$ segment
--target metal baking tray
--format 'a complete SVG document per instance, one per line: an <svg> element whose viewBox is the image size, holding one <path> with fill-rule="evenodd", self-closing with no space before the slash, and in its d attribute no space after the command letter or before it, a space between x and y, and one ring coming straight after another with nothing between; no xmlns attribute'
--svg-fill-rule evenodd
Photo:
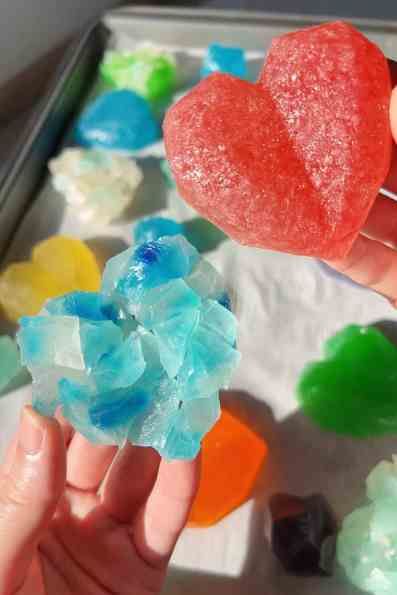
<svg viewBox="0 0 397 595"><path fill-rule="evenodd" d="M392 318L397 325L396 314L381 297L324 274L318 263L309 259L239 247L231 242L210 254L212 261L234 285L237 297L237 312L241 321L240 347L243 353L243 363L233 383L230 403L256 422L269 444L271 456L261 481L293 493L325 492L340 518L349 512L362 494L361 485L368 470L380 459L392 455L394 439L359 442L326 434L313 426L295 409L292 392L297 373L307 361L319 355L323 341L342 324L373 322ZM136 42L149 41L183 51L202 50L212 41L232 42L250 51L257 59L250 60L251 75L260 67L266 47L275 35L325 20L317 17L282 16L254 13L168 9L131 8L109 12L89 29L70 50L54 79L53 86L38 108L17 148L0 189L0 251L5 259L17 259L28 254L28 244L59 230L77 233L73 221L66 222L53 210L56 202L48 182L46 161L61 148L73 120L86 100L94 83L99 62L112 36ZM164 593L168 595L263 595L291 595L352 595L356 592L340 578L299 581L282 573L269 552L263 537L265 505L259 489L259 496L209 530L187 530L178 545ZM361 21L354 23L381 47L389 57L397 57L397 23ZM5 443L9 427L16 421L20 401L12 395L0 401L0 416ZM130 221L125 226L110 230L107 239L128 241ZM185 216L187 207L175 196L169 214ZM81 237L97 239L108 231L94 229ZM151 186L147 192L158 199L159 186ZM27 390L20 399L30 398Z"/></svg>

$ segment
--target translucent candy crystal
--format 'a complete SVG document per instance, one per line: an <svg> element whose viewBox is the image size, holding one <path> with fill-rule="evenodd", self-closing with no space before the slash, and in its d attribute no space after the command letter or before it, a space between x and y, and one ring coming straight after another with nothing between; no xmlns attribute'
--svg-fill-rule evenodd
<svg viewBox="0 0 397 595"><path fill-rule="evenodd" d="M160 138L160 128L153 116L149 105L145 99L132 91L126 89L107 92L100 96L91 104L85 110L78 120L74 133L74 138L77 144L84 147L109 150L128 153L146 147Z"/></svg>
<svg viewBox="0 0 397 595"><path fill-rule="evenodd" d="M221 72L230 74L243 79L247 77L247 68L245 54L243 48L226 46L220 44L214 43L209 45L203 63L200 73L201 78L204 78L214 72Z"/></svg>
<svg viewBox="0 0 397 595"><path fill-rule="evenodd" d="M111 51L107 52L100 68L101 75L107 84L119 89L131 89L149 101L154 102L169 98L175 89L176 81L176 64L173 56L165 51L160 51L155 48L141 48L133 52L119 52Z"/></svg>
<svg viewBox="0 0 397 595"><path fill-rule="evenodd" d="M52 181L55 188L64 195L66 200L70 205L77 206L76 213L83 221L93 221L107 223L117 218L133 199L138 187L143 179L143 175L136 162L125 156L109 152L86 149L71 148L65 150L56 158L49 162L49 168L53 176Z"/></svg>
<svg viewBox="0 0 397 595"><path fill-rule="evenodd" d="M139 244L118 255L107 263L103 277L101 293L75 292L49 301L38 317L22 318L18 337L23 361L31 371L33 378L33 405L43 413L52 415L60 404L65 416L80 433L93 443L122 445L127 439L136 444L155 447L164 457L180 459L194 457L198 452L202 438L215 422L219 414L218 390L227 385L240 357L236 347L236 321L233 315L217 298L226 294L221 278L209 264L206 268L194 247L181 234ZM204 278L208 273L207 285Z"/></svg>
<svg viewBox="0 0 397 595"><path fill-rule="evenodd" d="M397 526L396 503L397 460L394 456L392 463L385 461L379 463L367 478L367 493L370 503L354 511L344 519L342 529L338 537L337 548L338 560L345 570L348 577L355 586L374 595L394 595L397 590Z"/></svg>
<svg viewBox="0 0 397 595"><path fill-rule="evenodd" d="M184 235L184 228L183 224L178 223L172 219L161 217L147 217L138 222L134 228L134 239L135 243L144 243L150 241L159 239L161 237L165 236Z"/></svg>

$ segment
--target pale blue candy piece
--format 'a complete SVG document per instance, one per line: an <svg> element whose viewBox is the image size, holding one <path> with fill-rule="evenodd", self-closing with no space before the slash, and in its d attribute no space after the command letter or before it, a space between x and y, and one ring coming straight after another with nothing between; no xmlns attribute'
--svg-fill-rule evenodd
<svg viewBox="0 0 397 595"><path fill-rule="evenodd" d="M3 391L10 383L22 370L19 351L16 343L11 337L5 336L0 336L0 391Z"/></svg>
<svg viewBox="0 0 397 595"><path fill-rule="evenodd" d="M109 320L117 320L117 313L112 305L106 304L104 297L100 293L77 291L49 300L46 304L43 313L47 313L51 315L70 316L74 316L94 321Z"/></svg>
<svg viewBox="0 0 397 595"><path fill-rule="evenodd" d="M180 408L169 433L161 456L167 459L192 459L196 457L200 449L201 441L207 431L212 427L219 417L220 413L219 399L217 393L209 398L201 398L187 402Z"/></svg>
<svg viewBox="0 0 397 595"><path fill-rule="evenodd" d="M22 363L30 368L37 366L43 367L60 366L81 370L85 369L84 357L80 337L80 322L77 317L61 316L38 316L34 317L24 317L20 319L20 329L16 336L20 347Z"/></svg>
<svg viewBox="0 0 397 595"><path fill-rule="evenodd" d="M198 308L193 310L187 310L153 327L153 331L158 341L160 360L166 372L170 378L175 378L184 361L189 341L198 323L200 315Z"/></svg>
<svg viewBox="0 0 397 595"><path fill-rule="evenodd" d="M200 259L189 276L185 278L185 282L199 295L203 298L208 298L216 300L221 300L227 294L223 278L209 262L203 259Z"/></svg>
<svg viewBox="0 0 397 595"><path fill-rule="evenodd" d="M93 426L89 416L89 407L94 394L92 387L74 382L66 378L64 378L59 381L58 389L59 393L59 400L63 414L77 431L81 433L86 439L95 444L102 444L106 445L123 443L127 433L127 429L123 428L120 432L105 432L100 429Z"/></svg>
<svg viewBox="0 0 397 595"><path fill-rule="evenodd" d="M139 297L142 291L163 285L174 279L182 278L190 274L193 268L200 258L197 250L181 235L170 237L163 237L156 241L138 245L135 249L133 255L116 286L116 293L120 296L133 301Z"/></svg>
<svg viewBox="0 0 397 595"><path fill-rule="evenodd" d="M95 369L102 357L120 346L123 340L123 335L120 328L110 321L89 321L81 319L80 322L80 333L82 349L84 357L84 366L88 373Z"/></svg>
<svg viewBox="0 0 397 595"><path fill-rule="evenodd" d="M184 226L169 218L159 217L149 217L144 219L143 219L136 224L134 228L134 240L136 244L140 244L157 240L164 236L184 235Z"/></svg>
<svg viewBox="0 0 397 595"><path fill-rule="evenodd" d="M103 355L93 370L92 377L98 390L101 392L130 387L143 375L146 366L142 351L140 336L136 333L132 333L120 345Z"/></svg>
<svg viewBox="0 0 397 595"><path fill-rule="evenodd" d="M137 389L133 387L129 387L106 393L101 393L95 398L91 402L89 409L89 415L92 425L105 432L110 430L117 429L123 426L129 427L133 422L135 417L141 414L147 410L149 406L151 398L149 394L141 389Z"/></svg>
<svg viewBox="0 0 397 595"><path fill-rule="evenodd" d="M101 289L102 294L110 298L112 297L116 290L119 280L128 273L128 268L133 262L135 247L131 247L108 260L105 267L102 278Z"/></svg>
<svg viewBox="0 0 397 595"><path fill-rule="evenodd" d="M397 458L393 456L393 462L385 461L381 461L370 473L366 481L368 498L373 501L377 499L393 499L397 500Z"/></svg>
<svg viewBox="0 0 397 595"><path fill-rule="evenodd" d="M160 128L153 116L148 102L144 98L129 90L117 90L105 93L98 97L92 104L87 107L79 119L74 132L74 139L77 144L84 147L125 152L129 152L143 148L159 139L161 135Z"/></svg>
<svg viewBox="0 0 397 595"><path fill-rule="evenodd" d="M154 289L148 290L145 294L145 299L141 302L133 306L131 311L139 322L147 329L152 329L156 326L185 311L199 308L201 304L201 298L191 289L190 289L182 279L178 279Z"/></svg>
<svg viewBox="0 0 397 595"><path fill-rule="evenodd" d="M204 78L215 72L221 72L230 74L243 79L247 78L247 68L245 54L244 50L239 47L224 46L220 44L212 43L214 44L209 45L203 63L200 73L200 77Z"/></svg>
<svg viewBox="0 0 397 595"><path fill-rule="evenodd" d="M237 339L237 326L235 316L226 308L218 302L211 300L205 300L202 305L200 320L200 325L204 332L208 332L210 334L217 334L222 339L226 341L230 346L234 347Z"/></svg>
<svg viewBox="0 0 397 595"><path fill-rule="evenodd" d="M204 397L208 397L222 388L227 388L232 372L237 366L240 360L240 356L239 352L227 343L219 334L208 332L208 330L199 325L193 334L192 341L179 375L183 383L184 391L184 399L188 399Z"/></svg>

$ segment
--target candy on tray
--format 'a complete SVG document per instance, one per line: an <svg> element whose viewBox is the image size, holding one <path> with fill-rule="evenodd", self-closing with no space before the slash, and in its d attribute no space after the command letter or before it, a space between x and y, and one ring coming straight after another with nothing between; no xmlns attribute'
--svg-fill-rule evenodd
<svg viewBox="0 0 397 595"><path fill-rule="evenodd" d="M387 60L378 48L350 25L336 22L288 34L274 40L258 82L254 84L218 72L206 78L167 112L164 124L164 137L167 155L180 195L200 213L242 244L312 256L332 260L346 255L363 225L389 170L392 145L389 118L391 83Z"/></svg>
<svg viewBox="0 0 397 595"><path fill-rule="evenodd" d="M184 225L172 219L163 217L149 217L142 219L135 225L133 230L134 242L137 244L156 240L164 236L185 235Z"/></svg>
<svg viewBox="0 0 397 595"><path fill-rule="evenodd" d="M302 372L297 388L298 398L305 414L322 428L340 434L353 436L362 438L372 436L397 433L397 375L397 349L376 327L362 327L350 324L325 342L324 360L309 364Z"/></svg>
<svg viewBox="0 0 397 595"><path fill-rule="evenodd" d="M151 102L155 102L170 98L175 89L177 77L176 72L176 65L174 56L166 51L155 48L138 48L133 52L124 52L110 51L106 53L100 68L101 75L107 84L118 89L130 89Z"/></svg>
<svg viewBox="0 0 397 595"><path fill-rule="evenodd" d="M22 318L18 338L23 361L33 375L33 405L40 412L52 415L60 404L64 415L89 441L101 444L123 444L127 439L137 445L151 446L168 459L191 459L198 453L201 440L219 417L219 389L227 385L240 357L235 347L237 327L235 316L223 305L225 288L221 277L181 235L137 245L109 260L104 271L100 293L72 293L48 302L39 316Z"/></svg>
<svg viewBox="0 0 397 595"><path fill-rule="evenodd" d="M250 498L257 479L258 474L267 456L267 444L243 422L223 408L220 419L202 441L202 450L201 477L198 491L189 518L189 526L206 527L216 523Z"/></svg>
<svg viewBox="0 0 397 595"><path fill-rule="evenodd" d="M107 223L117 218L132 201L143 178L142 172L134 160L126 156L107 151L102 151L90 149L69 148L63 150L61 154L49 162L53 185L57 191L64 195L67 202L73 206L77 206L76 215L84 221Z"/></svg>
<svg viewBox="0 0 397 595"><path fill-rule="evenodd" d="M16 323L21 316L37 314L47 299L55 297L74 290L97 291L100 285L100 271L94 255L87 245L83 241L63 236L54 236L36 245L33 249L31 261L15 263L8 266L0 275L0 307L8 319Z"/></svg>
<svg viewBox="0 0 397 595"><path fill-rule="evenodd" d="M19 375L22 370L19 351L17 344L10 336L0 336L0 393L2 393L13 380Z"/></svg>
<svg viewBox="0 0 397 595"><path fill-rule="evenodd" d="M272 550L288 573L303 576L329 575L333 573L337 524L331 509L323 496L319 494L313 495L303 498L286 494L275 494L270 500L269 505L272 523L271 532L271 538Z"/></svg>
<svg viewBox="0 0 397 595"><path fill-rule="evenodd" d="M234 76L244 79L248 76L245 54L244 50L239 47L226 46L216 43L208 45L207 51L204 57L202 66L200 72L200 77L204 78L215 72L227 73Z"/></svg>
<svg viewBox="0 0 397 595"><path fill-rule="evenodd" d="M343 566L350 581L358 588L375 595L394 595L397 591L397 532L396 515L397 493L397 459L393 456L393 462L383 461L374 468L366 480L367 496L371 503L355 510L345 518L337 542L337 554L338 562Z"/></svg>
<svg viewBox="0 0 397 595"><path fill-rule="evenodd" d="M77 144L84 147L117 151L130 153L143 148L157 141L160 137L160 129L146 100L131 90L117 90L107 92L101 95L84 110L77 123L74 132L74 139Z"/></svg>

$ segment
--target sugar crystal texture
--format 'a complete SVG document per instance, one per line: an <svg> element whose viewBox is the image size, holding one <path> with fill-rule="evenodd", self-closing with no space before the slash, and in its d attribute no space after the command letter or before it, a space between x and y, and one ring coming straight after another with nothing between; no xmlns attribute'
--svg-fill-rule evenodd
<svg viewBox="0 0 397 595"><path fill-rule="evenodd" d="M77 144L84 147L125 152L129 153L143 148L157 141L160 137L160 129L146 100L132 91L128 90L117 90L107 92L101 95L84 110L77 123L74 132L74 139Z"/></svg>
<svg viewBox="0 0 397 595"><path fill-rule="evenodd" d="M397 419L396 415L397 403L397 349L376 327L363 327L352 325L346 327L328 340L325 345L323 360L310 364L303 370L297 386L298 397L304 412L323 429L360 438L397 433Z"/></svg>
<svg viewBox="0 0 397 595"><path fill-rule="evenodd" d="M189 521L190 526L201 527L210 526L216 523L251 497L260 470L266 458L268 449L265 441L252 430L248 425L233 414L223 408L221 417L212 429L205 437L202 444L201 474L199 488L190 514Z"/></svg>
<svg viewBox="0 0 397 595"><path fill-rule="evenodd" d="M395 456L392 462L384 461L378 464L372 471L367 479L367 494L369 503L355 510L344 519L337 543L337 557L339 562L343 567L349 579L355 586L364 591L376 595L394 595L397 591L397 516L396 512L397 494L397 462Z"/></svg>
<svg viewBox="0 0 397 595"><path fill-rule="evenodd" d="M49 168L52 174L52 182L56 190L65 196L66 201L72 206L76 207L75 212L80 219L87 222L107 223L117 218L132 201L143 178L142 172L134 160L126 156L108 152L90 149L69 148L63 150L61 154L49 162Z"/></svg>
<svg viewBox="0 0 397 595"><path fill-rule="evenodd" d="M0 336L0 392L7 388L11 381L15 379L22 370L18 346L12 338L8 336Z"/></svg>
<svg viewBox="0 0 397 595"><path fill-rule="evenodd" d="M204 57L200 73L202 79L215 72L221 72L230 74L243 79L247 77L247 67L244 49L237 47L226 46L214 43L208 46L206 54Z"/></svg>
<svg viewBox="0 0 397 595"><path fill-rule="evenodd" d="M253 84L222 73L210 75L168 110L164 124L164 136L166 152L180 195L201 214L242 244L329 259L345 256L364 223L390 168L391 138L389 115L391 84L387 61L380 50L349 24L330 23L283 36L273 42L258 82Z"/></svg>
<svg viewBox="0 0 397 595"><path fill-rule="evenodd" d="M121 52L111 51L107 52L100 68L101 75L108 85L118 89L130 89L151 102L155 102L171 97L176 85L176 65L174 57L167 52L153 48L140 48L133 52Z"/></svg>
<svg viewBox="0 0 397 595"><path fill-rule="evenodd" d="M134 239L135 243L143 243L156 240L164 236L184 235L184 228L183 224L179 223L172 219L163 217L148 217L139 221L134 227Z"/></svg>
<svg viewBox="0 0 397 595"><path fill-rule="evenodd" d="M64 236L54 236L36 245L33 249L31 261L11 264L0 274L0 307L9 320L16 322L21 316L34 315L38 313L47 299L55 297L74 290L97 291L100 285L100 271L94 255L87 245L80 240Z"/></svg>
<svg viewBox="0 0 397 595"><path fill-rule="evenodd" d="M287 572L295 575L302 576L329 575L333 573L337 524L331 509L323 496L318 494L302 498L286 494L276 494L271 497L269 504L272 522L271 533L271 540L272 550Z"/></svg>
<svg viewBox="0 0 397 595"><path fill-rule="evenodd" d="M33 405L41 413L52 415L60 404L64 415L79 432L94 443L122 445L127 439L136 445L151 446L168 459L192 459L198 452L201 440L219 417L219 389L227 385L240 357L236 347L236 319L224 305L225 289L220 276L180 234L138 244L108 261L103 275L101 292L76 292L48 301L39 316L22 318L18 337L22 358L33 375Z"/></svg>

